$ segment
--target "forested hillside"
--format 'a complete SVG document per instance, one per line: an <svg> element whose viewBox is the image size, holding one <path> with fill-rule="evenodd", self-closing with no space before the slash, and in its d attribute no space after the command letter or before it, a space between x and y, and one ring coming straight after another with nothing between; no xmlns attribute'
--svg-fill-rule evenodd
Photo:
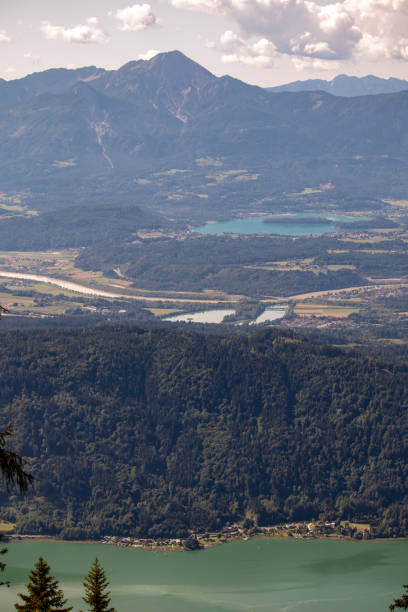
<svg viewBox="0 0 408 612"><path fill-rule="evenodd" d="M361 275L348 267L318 272L307 270L283 270L275 269L267 263L294 258L321 257L323 261L329 257L326 249L333 249L334 239L323 237L300 237L295 240L291 237L283 236L185 236L180 240L163 238L122 244L116 244L112 241L105 243L101 241L80 253L75 263L78 267L87 270L100 270L111 277L117 267L128 278L133 280L135 287L151 290L186 291L200 291L209 289L259 297L274 295L291 295L305 291L313 291L363 285L369 282ZM406 257L402 254L402 258L406 263Z"/></svg>
<svg viewBox="0 0 408 612"><path fill-rule="evenodd" d="M182 535L189 529L215 529L230 521L251 517L261 524L316 517L366 520L374 524L376 535L408 535L407 405L408 367L392 365L309 342L289 333L272 331L232 337L157 329L145 330L126 326L64 331L2 332L1 339L0 427L11 421L16 428L15 449L30 460L30 469L38 479L34 491L26 500L2 494L0 516L17 522L17 528L26 532L55 533L71 538L109 534L148 535Z"/></svg>
<svg viewBox="0 0 408 612"><path fill-rule="evenodd" d="M17 216L2 220L0 227L0 241L3 250L36 250L105 244L107 240L117 242L131 238L138 230L145 229L172 228L173 224L168 219L134 205L111 204L98 206L71 206L55 212L50 212L27 218Z"/></svg>

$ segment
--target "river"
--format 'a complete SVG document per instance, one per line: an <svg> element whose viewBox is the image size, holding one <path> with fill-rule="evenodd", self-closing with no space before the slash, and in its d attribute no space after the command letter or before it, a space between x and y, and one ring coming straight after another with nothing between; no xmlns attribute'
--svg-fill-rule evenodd
<svg viewBox="0 0 408 612"><path fill-rule="evenodd" d="M24 273L1 270L0 277L20 280L24 280L50 284L78 293L86 295L117 299L127 299L151 302L163 301L168 302L197 303L202 304L221 303L230 300L218 299L196 299L185 297L171 298L173 297L159 296L133 295L109 292L89 287L69 281L52 277L28 273Z"/></svg>
<svg viewBox="0 0 408 612"><path fill-rule="evenodd" d="M12 588L1 588L0 612L10 612L18 600L17 593L24 591L28 573L39 556L43 556L51 566L53 575L58 579L75 612L85 608L80 599L83 593L82 580L94 558L98 557L110 580L112 603L119 612L355 612L386 612L390 603L403 592L402 585L408 583L408 541L358 542L319 540L310 541L286 539L253 539L195 552L166 553L145 551L99 544L22 542L9 544L9 552L2 560L7 562L6 578L12 581Z"/></svg>
<svg viewBox="0 0 408 612"><path fill-rule="evenodd" d="M0 277L7 278L11 278L21 280L26 280L55 285L64 289L87 295L111 298L132 298L135 296L128 296L121 294L107 292L98 290L75 283L68 281L51 277L33 274L7 271L0 271Z"/></svg>

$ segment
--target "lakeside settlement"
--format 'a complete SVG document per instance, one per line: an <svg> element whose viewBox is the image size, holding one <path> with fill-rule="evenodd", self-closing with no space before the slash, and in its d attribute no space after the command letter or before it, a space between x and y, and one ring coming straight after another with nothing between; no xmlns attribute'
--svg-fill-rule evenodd
<svg viewBox="0 0 408 612"><path fill-rule="evenodd" d="M343 522L308 522L286 523L273 526L266 526L246 528L236 523L225 527L219 532L192 533L187 540L180 538L145 539L119 536L104 536L101 543L126 547L153 550L177 551L195 548L206 548L239 540L247 540L257 537L277 537L281 538L290 537L309 540L326 538L335 539L347 539L368 540L372 538L372 530L370 524ZM196 540L196 545L191 546L185 542L191 542Z"/></svg>
<svg viewBox="0 0 408 612"><path fill-rule="evenodd" d="M188 538L140 538L125 536L106 535L95 542L123 547L148 550L161 550L169 552L207 548L240 540L246 540L263 537L292 538L309 540L329 538L334 539L345 539L368 540L373 538L372 530L369 524L344 521L338 522L308 522L284 523L272 526L243 526L237 523L225 526L220 532L191 533ZM16 534L9 532L3 537L3 541L65 541L54 536L23 534Z"/></svg>

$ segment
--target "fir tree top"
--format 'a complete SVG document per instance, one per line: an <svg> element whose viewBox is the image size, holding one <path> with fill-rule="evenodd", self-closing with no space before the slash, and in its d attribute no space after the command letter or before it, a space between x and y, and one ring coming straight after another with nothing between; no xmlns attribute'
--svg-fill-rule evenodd
<svg viewBox="0 0 408 612"><path fill-rule="evenodd" d="M23 600L23 604L15 603L16 610L23 612L69 612L73 607L65 607L67 602L64 598L62 590L58 588L60 584L55 580L53 576L49 575L50 567L44 559L40 557L35 565L35 567L30 573L29 577L30 581L27 585L28 594L19 594L19 597Z"/></svg>
<svg viewBox="0 0 408 612"><path fill-rule="evenodd" d="M110 608L109 605L111 600L109 596L110 592L106 590L109 584L104 571L102 567L100 566L98 558L96 558L89 571L86 577L84 584L86 596L83 598L88 607L89 612L116 612L114 608Z"/></svg>

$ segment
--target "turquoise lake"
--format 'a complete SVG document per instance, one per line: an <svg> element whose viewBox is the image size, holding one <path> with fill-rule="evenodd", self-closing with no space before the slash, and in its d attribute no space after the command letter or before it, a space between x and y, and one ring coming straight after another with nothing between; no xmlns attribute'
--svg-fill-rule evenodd
<svg viewBox="0 0 408 612"><path fill-rule="evenodd" d="M327 214L300 213L295 215L290 215L291 223L284 222L288 215L276 215L254 216L250 217L218 222L210 222L202 226L194 228L194 231L201 234L212 234L210 235L225 233L248 234L271 234L301 236L314 235L345 231L344 229L340 230L334 223L334 221L343 222L356 222L356 217L351 216ZM321 223L310 223L310 219L314 219L320 216L329 220ZM266 223L264 221L271 218L279 218L279 222L273 223L274 222ZM355 227L352 229L346 231L360 231ZM366 218L359 217L364 221ZM293 221L298 219L298 223Z"/></svg>
<svg viewBox="0 0 408 612"><path fill-rule="evenodd" d="M9 612L14 609L13 604L19 600L16 593L24 591L28 573L39 556L43 556L51 566L53 575L59 580L66 596L76 612L86 609L81 601L83 578L95 557L98 557L110 580L112 604L120 612L313 612L386 612L390 603L403 592L402 585L408 583L408 541L354 542L319 540L311 541L284 539L254 540L239 542L192 553L174 553L154 552L97 544L51 543L36 543L26 542L9 544L9 553L3 558L7 563L6 577L13 582L11 589L1 587L0 612Z"/></svg>

